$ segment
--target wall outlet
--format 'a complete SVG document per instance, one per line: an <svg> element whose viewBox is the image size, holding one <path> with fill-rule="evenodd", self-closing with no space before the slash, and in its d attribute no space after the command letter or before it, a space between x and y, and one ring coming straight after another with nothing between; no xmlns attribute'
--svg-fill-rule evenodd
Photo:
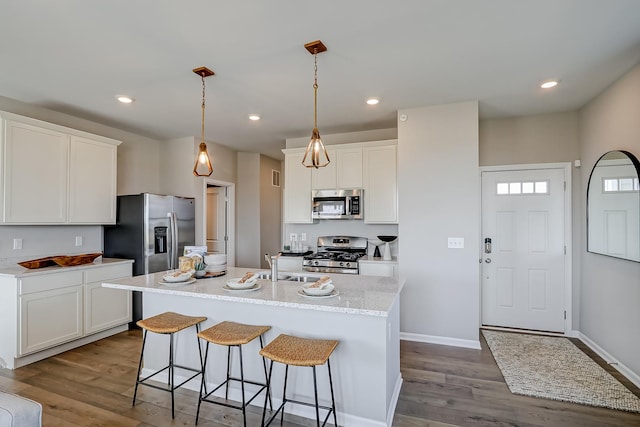
<svg viewBox="0 0 640 427"><path fill-rule="evenodd" d="M14 238L13 241L13 250L21 250L23 247L23 242L22 238Z"/></svg>
<svg viewBox="0 0 640 427"><path fill-rule="evenodd" d="M297 241L297 237L298 237L296 233L290 233L290 239L288 240L293 241Z"/></svg>
<svg viewBox="0 0 640 427"><path fill-rule="evenodd" d="M82 246L83 242L83 240L82 236L76 236L75 239L75 246Z"/></svg>
<svg viewBox="0 0 640 427"><path fill-rule="evenodd" d="M449 237L448 240L448 248L455 249L460 249L464 248L464 238Z"/></svg>
<svg viewBox="0 0 640 427"><path fill-rule="evenodd" d="M305 233L301 233L300 236L300 240L302 241L306 241L307 239L307 234Z"/></svg>

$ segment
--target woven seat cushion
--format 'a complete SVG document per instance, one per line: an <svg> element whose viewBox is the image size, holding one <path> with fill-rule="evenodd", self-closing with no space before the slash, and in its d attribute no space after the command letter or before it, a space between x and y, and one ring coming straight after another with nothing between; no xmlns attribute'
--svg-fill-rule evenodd
<svg viewBox="0 0 640 427"><path fill-rule="evenodd" d="M227 321L224 321L200 332L197 336L212 343L229 346L246 344L268 331L272 327L268 326L256 326Z"/></svg>
<svg viewBox="0 0 640 427"><path fill-rule="evenodd" d="M207 317L200 317L188 316L172 312L166 312L161 314L137 321L136 324L140 327L151 332L163 334L174 333L207 320Z"/></svg>
<svg viewBox="0 0 640 427"><path fill-rule="evenodd" d="M41 404L32 400L12 394L0 392L0 426L5 427L41 427L42 409Z"/></svg>
<svg viewBox="0 0 640 427"><path fill-rule="evenodd" d="M304 338L281 334L260 351L260 355L280 363L297 366L314 366L326 363L333 351L340 342L336 340L312 339Z"/></svg>

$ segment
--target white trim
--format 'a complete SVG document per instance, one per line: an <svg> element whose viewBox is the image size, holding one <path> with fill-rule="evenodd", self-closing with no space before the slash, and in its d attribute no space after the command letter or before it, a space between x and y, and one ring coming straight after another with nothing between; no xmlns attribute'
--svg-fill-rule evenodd
<svg viewBox="0 0 640 427"><path fill-rule="evenodd" d="M436 344L476 349L481 349L480 342L479 340L469 340L450 337L435 336L411 333L401 332L400 337L401 340Z"/></svg>
<svg viewBox="0 0 640 427"><path fill-rule="evenodd" d="M128 324L115 327L90 335L50 348L15 359L13 366L8 365L3 367L10 369L16 369L21 367L67 351L105 338L128 330Z"/></svg>
<svg viewBox="0 0 640 427"><path fill-rule="evenodd" d="M605 360L607 364L611 365L615 369L623 375L630 381L638 387L640 387L640 375L634 372L625 365L616 360L615 358L583 333L578 331L578 338L592 350Z"/></svg>
<svg viewBox="0 0 640 427"><path fill-rule="evenodd" d="M397 404L400 394L403 381L402 375L399 373L393 393L391 398L390 405L387 415L387 426L390 427L393 425L393 421ZM350 425L357 425L355 424L347 424Z"/></svg>
<svg viewBox="0 0 640 427"><path fill-rule="evenodd" d="M202 190L201 217L203 222L201 240L206 246L206 222L207 214L206 210L207 190L208 185L212 185L222 187L226 187L227 191L227 199L228 199L226 216L227 224L227 233L228 237L227 246L227 265L231 267L235 266L235 187L235 183L207 178L202 179Z"/></svg>
<svg viewBox="0 0 640 427"><path fill-rule="evenodd" d="M570 334L573 329L572 279L573 275L572 215L572 162L563 162L561 163L547 163L529 164L486 166L480 167L480 176L484 172L507 171L537 170L548 169L562 169L564 173L564 177L566 184L566 188L564 194L564 238L566 250L565 259L565 305L566 317L564 327L564 331L565 335ZM480 325L482 325L482 296L480 299ZM481 211L481 216L480 221L482 221L482 192L480 189ZM481 234L479 241L482 247L483 238ZM481 246L479 259L481 259L482 248ZM481 291L482 293L482 280L480 282ZM482 233L482 227L480 227L480 233ZM480 275L482 274L481 268Z"/></svg>
<svg viewBox="0 0 640 427"><path fill-rule="evenodd" d="M393 419L402 384L402 376L399 374L390 405L386 422L370 419L342 413L338 410L336 413L339 425L347 426L370 427L392 427ZM314 420L316 419L315 408L302 405L290 405L286 407L286 413ZM230 400L242 402L242 395L239 385L232 384L229 388L228 395ZM185 383L182 387L199 393L201 385L200 379L196 378ZM264 404L263 396L258 396L250 405L259 409L261 414ZM168 373L164 371L153 377L154 381L167 384ZM246 396L252 396L258 390L257 386L250 384L245 384L245 392ZM180 384L188 378L177 372L174 375L174 382ZM279 407L283 401L277 397L272 395L272 403L274 408ZM147 368L143 368L140 376L145 377L154 373L154 370ZM221 388L214 395L224 399L225 388ZM207 382L207 389L211 390L217 387L218 383ZM320 397L320 404L325 405L330 404L326 398ZM321 419L326 414L326 410L321 410ZM341 406L336 402L337 410ZM333 421L332 416L329 421Z"/></svg>

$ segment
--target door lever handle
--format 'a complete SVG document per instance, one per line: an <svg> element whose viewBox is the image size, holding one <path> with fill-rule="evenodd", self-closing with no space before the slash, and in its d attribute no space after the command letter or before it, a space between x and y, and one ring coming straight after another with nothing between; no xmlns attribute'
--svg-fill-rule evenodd
<svg viewBox="0 0 640 427"><path fill-rule="evenodd" d="M486 258L485 261L485 263L489 263L487 264L491 263L491 259L490 258Z"/></svg>

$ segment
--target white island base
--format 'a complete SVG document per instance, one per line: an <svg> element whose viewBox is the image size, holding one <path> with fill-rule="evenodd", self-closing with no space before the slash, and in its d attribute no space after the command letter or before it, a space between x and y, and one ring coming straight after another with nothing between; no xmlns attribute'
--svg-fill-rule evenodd
<svg viewBox="0 0 640 427"><path fill-rule="evenodd" d="M168 311L209 318L200 326L204 329L225 320L257 325L270 325L272 329L265 334L265 345L281 333L311 338L337 339L341 342L330 358L339 426L391 426L402 382L400 371L399 332L399 294L401 287L396 279L379 277L333 275L332 279L340 295L332 298L311 300L297 295L300 286L298 282L259 280L262 289L252 292L226 292L222 288L228 278L239 277L249 270L235 268L222 278L198 280L196 284L179 287L165 287L157 284L160 275L140 276L102 285L104 286L143 291L144 318ZM289 371L287 395L290 399L314 401L312 369L307 367L291 367ZM144 360L144 376L167 365L168 336L148 333ZM225 379L227 348L211 344L206 375L207 389L213 389ZM176 334L176 363L195 367L199 365L194 328ZM258 339L243 347L245 378L254 381L264 381L264 373ZM273 370L273 384L272 395L274 408L280 404L284 377L284 365L276 363ZM320 405L330 403L330 395L326 365L317 368ZM315 419L315 409L301 405L287 404L286 412ZM229 396L232 400L241 401L239 382L231 382ZM240 376L235 350L232 355L232 375ZM251 404L261 407L265 401L262 393ZM184 386L199 391L199 381L192 381ZM248 397L256 386L246 385ZM215 394L224 397L224 387ZM166 376L157 375L158 381L166 380ZM180 373L176 369L176 384Z"/></svg>

